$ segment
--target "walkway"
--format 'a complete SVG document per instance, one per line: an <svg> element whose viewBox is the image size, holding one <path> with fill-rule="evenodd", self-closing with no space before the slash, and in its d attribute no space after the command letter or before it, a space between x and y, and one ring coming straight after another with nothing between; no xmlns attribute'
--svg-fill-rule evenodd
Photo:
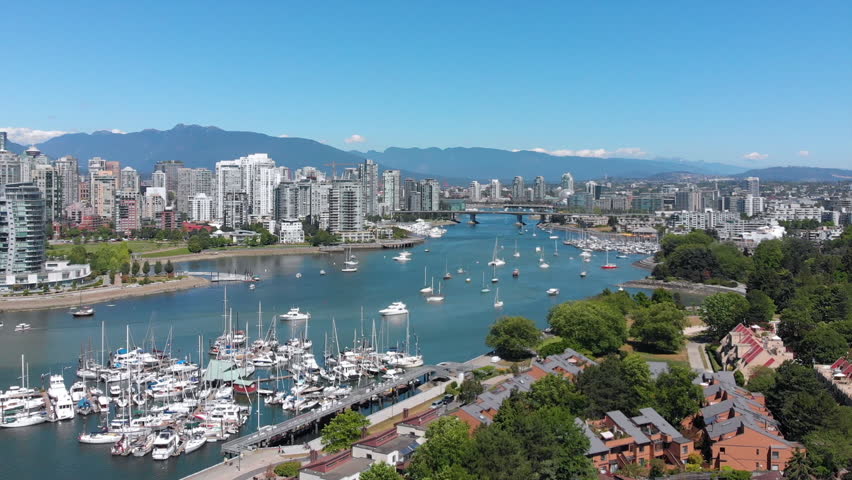
<svg viewBox="0 0 852 480"><path fill-rule="evenodd" d="M273 448L260 449L243 453L242 458L233 458L183 478L183 480L243 480L255 477L261 478L264 473L270 465L275 465L290 460L289 455L279 454L277 447Z"/></svg>
<svg viewBox="0 0 852 480"><path fill-rule="evenodd" d="M686 345L690 367L694 370L704 372L712 372L711 364L706 357L706 352L705 348L707 344L695 341L690 339ZM684 335L689 338L706 331L708 327L705 325L688 327L683 330Z"/></svg>

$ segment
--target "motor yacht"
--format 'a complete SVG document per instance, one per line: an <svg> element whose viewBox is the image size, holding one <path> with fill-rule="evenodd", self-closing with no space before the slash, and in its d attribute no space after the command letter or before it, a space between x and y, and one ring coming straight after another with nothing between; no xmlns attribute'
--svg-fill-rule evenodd
<svg viewBox="0 0 852 480"><path fill-rule="evenodd" d="M390 316L408 314L409 312L406 306L403 302L394 302L387 307L378 311L384 316Z"/></svg>
<svg viewBox="0 0 852 480"><path fill-rule="evenodd" d="M309 320L311 317L310 313L306 312L301 312L299 307L292 307L287 313L279 315L280 320L293 321L302 321Z"/></svg>
<svg viewBox="0 0 852 480"><path fill-rule="evenodd" d="M166 460L176 452L178 446L179 440L178 436L173 429L167 429L162 431L158 434L153 447L152 456L154 460Z"/></svg>
<svg viewBox="0 0 852 480"><path fill-rule="evenodd" d="M554 296L559 295L560 291L558 288L550 288L545 292L550 296Z"/></svg>
<svg viewBox="0 0 852 480"><path fill-rule="evenodd" d="M89 317L94 315L95 311L93 307L89 306L84 306L72 312L72 317Z"/></svg>

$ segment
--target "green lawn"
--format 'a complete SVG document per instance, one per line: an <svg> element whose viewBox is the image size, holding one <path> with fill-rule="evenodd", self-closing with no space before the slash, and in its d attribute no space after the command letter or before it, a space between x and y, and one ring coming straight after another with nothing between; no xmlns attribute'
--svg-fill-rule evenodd
<svg viewBox="0 0 852 480"><path fill-rule="evenodd" d="M156 258L169 257L173 256L191 254L187 247L178 248L150 253L142 254L141 257L144 258Z"/></svg>
<svg viewBox="0 0 852 480"><path fill-rule="evenodd" d="M685 345L679 352L672 354L668 354L652 353L636 349L638 345L632 342L629 342L620 349L626 352L635 352L647 361L667 362L670 365L679 365L689 368L688 354Z"/></svg>
<svg viewBox="0 0 852 480"><path fill-rule="evenodd" d="M536 352L537 351L550 344L559 342L563 339L560 337L555 335L546 338L539 343L535 348Z"/></svg>
<svg viewBox="0 0 852 480"><path fill-rule="evenodd" d="M158 242L151 240L134 240L125 242L132 253L142 253L164 248L180 246L180 243L164 242ZM50 245L48 251L48 255L56 256L67 255L75 245L73 244L64 244L60 245ZM113 242L92 242L81 245L90 253L94 251L99 247L107 243L115 243Z"/></svg>

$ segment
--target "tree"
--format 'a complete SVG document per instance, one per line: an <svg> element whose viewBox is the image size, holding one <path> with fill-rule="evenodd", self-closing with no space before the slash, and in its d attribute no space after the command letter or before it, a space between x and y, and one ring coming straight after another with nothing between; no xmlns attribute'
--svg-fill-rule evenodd
<svg viewBox="0 0 852 480"><path fill-rule="evenodd" d="M516 360L528 356L531 348L538 343L541 334L533 321L523 317L517 316L515 317L502 317L493 324L486 339L486 345L495 349L496 354L507 359Z"/></svg>
<svg viewBox="0 0 852 480"><path fill-rule="evenodd" d="M161 262L162 261L157 260L154 266L154 271L156 275L160 275L161 274L163 270L163 266Z"/></svg>
<svg viewBox="0 0 852 480"><path fill-rule="evenodd" d="M164 268L165 271L168 276L171 277L174 271L174 267L171 261L169 260L168 260Z"/></svg>
<svg viewBox="0 0 852 480"><path fill-rule="evenodd" d="M541 357L544 358L548 357L552 355L557 355L562 353L571 346L564 340L560 340L555 342L551 342L538 349L536 353Z"/></svg>
<svg viewBox="0 0 852 480"><path fill-rule="evenodd" d="M623 345L627 338L627 331L626 322L622 314L608 305L595 301L586 300L560 304L552 308L548 315L548 320L554 331L575 348L588 351L595 355L602 355L616 351Z"/></svg>
<svg viewBox="0 0 852 480"><path fill-rule="evenodd" d="M673 303L667 302L665 303L657 303L645 308L638 310L634 313L634 323L631 329L631 335L640 342L658 351L673 353L678 351L684 344L683 328L686 327L684 313Z"/></svg>
<svg viewBox="0 0 852 480"><path fill-rule="evenodd" d="M348 410L336 415L322 430L322 444L325 450L331 453L337 452L348 448L357 440L360 438L362 429L370 425L366 417L354 410Z"/></svg>
<svg viewBox="0 0 852 480"><path fill-rule="evenodd" d="M738 324L744 321L749 307L748 301L740 295L732 292L715 294L705 298L701 307L701 316L704 323L709 326L709 331L714 339L721 339Z"/></svg>
<svg viewBox="0 0 852 480"><path fill-rule="evenodd" d="M678 425L685 418L698 412L704 399L701 387L693 383L695 375L690 369L678 365L674 365L669 368L669 372L660 374L655 383L654 403L656 411L673 425Z"/></svg>
<svg viewBox="0 0 852 480"><path fill-rule="evenodd" d="M150 272L151 266L150 268L150 263L146 260L143 265L142 267L142 271L143 275L148 276L148 275Z"/></svg>
<svg viewBox="0 0 852 480"><path fill-rule="evenodd" d="M651 298L651 303L675 303L673 293L667 289L658 288L653 291Z"/></svg>
<svg viewBox="0 0 852 480"><path fill-rule="evenodd" d="M690 281L700 283L715 277L719 274L720 268L717 260L711 251L707 246L695 244L679 246L666 260L666 264L673 275Z"/></svg>
<svg viewBox="0 0 852 480"><path fill-rule="evenodd" d="M624 362L617 356L611 355L597 365L586 367L577 378L577 385L580 391L588 398L589 404L585 412L586 416L596 418L611 410L621 410L630 415L637 415L639 408L649 406L648 395L651 391L650 378L650 371L645 363L646 372L638 376L625 366Z"/></svg>
<svg viewBox="0 0 852 480"><path fill-rule="evenodd" d="M463 381L460 387L459 399L465 404L473 402L478 396L484 392L484 388L479 380L475 378L468 378Z"/></svg>
<svg viewBox="0 0 852 480"><path fill-rule="evenodd" d="M825 324L820 324L806 334L797 347L797 357L806 364L814 363L821 364L830 364L846 354L849 346L844 336L839 333L829 325Z"/></svg>
<svg viewBox="0 0 852 480"><path fill-rule="evenodd" d="M138 275L140 268L139 264L136 260L132 263L132 267L131 271L134 276Z"/></svg>
<svg viewBox="0 0 852 480"><path fill-rule="evenodd" d="M403 477L396 471L396 468L382 461L378 461L373 463L368 470L360 473L359 480L402 480Z"/></svg>
<svg viewBox="0 0 852 480"><path fill-rule="evenodd" d="M297 461L291 461L289 462L284 462L279 464L274 468L274 472L277 476L284 477L296 477L301 467L301 463Z"/></svg>
<svg viewBox="0 0 852 480"><path fill-rule="evenodd" d="M768 323L772 320L776 310L775 304L769 296L759 290L750 290L746 296L749 306L748 310L745 317L745 321L750 324L764 325Z"/></svg>
<svg viewBox="0 0 852 480"><path fill-rule="evenodd" d="M756 392L765 393L771 391L775 385L775 377L776 373L775 370L764 366L759 366L752 370L752 373L748 380L746 387L752 392Z"/></svg>
<svg viewBox="0 0 852 480"><path fill-rule="evenodd" d="M198 253L205 249L205 243L199 235L193 235L189 240L187 244L187 249L192 253Z"/></svg>
<svg viewBox="0 0 852 480"><path fill-rule="evenodd" d="M579 390L574 382L563 377L550 374L532 384L530 390L527 394L528 399L533 408L560 407L564 407L574 415L578 415L584 411L588 406L588 402L586 398Z"/></svg>
<svg viewBox="0 0 852 480"><path fill-rule="evenodd" d="M85 247L78 245L74 245L71 250L66 257L70 264L87 264L87 253Z"/></svg>
<svg viewBox="0 0 852 480"><path fill-rule="evenodd" d="M123 263L121 266L121 274L126 276L127 275L130 273L131 267L130 263Z"/></svg>
<svg viewBox="0 0 852 480"><path fill-rule="evenodd" d="M784 473L784 478L791 480L811 480L813 473L808 460L804 453L799 449L797 448L790 459L787 463Z"/></svg>
<svg viewBox="0 0 852 480"><path fill-rule="evenodd" d="M414 454L408 472L413 480L422 480L435 478L437 474L451 470L455 467L463 467L465 460L472 445L468 425L455 416L442 416L428 426L426 434L427 442L419 447Z"/></svg>

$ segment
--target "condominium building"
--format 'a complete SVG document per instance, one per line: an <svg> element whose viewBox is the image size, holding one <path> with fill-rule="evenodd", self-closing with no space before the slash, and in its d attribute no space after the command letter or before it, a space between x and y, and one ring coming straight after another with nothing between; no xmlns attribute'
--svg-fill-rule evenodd
<svg viewBox="0 0 852 480"><path fill-rule="evenodd" d="M45 251L45 228L46 212L44 198L38 187L31 183L11 183L0 186L0 273L9 274L35 272L40 270L46 258Z"/></svg>
<svg viewBox="0 0 852 480"><path fill-rule="evenodd" d="M562 175L560 185L563 190L572 193L574 192L574 176L569 172L567 172Z"/></svg>
<svg viewBox="0 0 852 480"><path fill-rule="evenodd" d="M372 159L366 159L364 162L358 165L358 178L360 182L363 198L362 203L364 207L364 212L365 216L372 216L379 215L378 197L379 185L378 166Z"/></svg>
<svg viewBox="0 0 852 480"><path fill-rule="evenodd" d="M179 160L170 160L166 161L160 161L155 164L155 171L160 171L165 173L166 183L164 186L167 190L167 191L176 192L178 187L178 169L184 167L184 163Z"/></svg>
<svg viewBox="0 0 852 480"><path fill-rule="evenodd" d="M104 170L100 170L91 176L91 185L90 202L95 209L96 214L103 217L112 219L115 213L114 209L115 203L115 194L117 190L117 179L110 171Z"/></svg>
<svg viewBox="0 0 852 480"><path fill-rule="evenodd" d="M122 169L120 173L119 190L127 192L140 192L140 177L138 171L129 166Z"/></svg>
<svg viewBox="0 0 852 480"><path fill-rule="evenodd" d="M546 197L547 191L545 179L542 175L535 177L533 191L534 189L534 201L544 201Z"/></svg>
<svg viewBox="0 0 852 480"><path fill-rule="evenodd" d="M491 200L502 200L502 187L501 183L499 179L492 179L490 182L490 196Z"/></svg>
<svg viewBox="0 0 852 480"><path fill-rule="evenodd" d="M80 181L78 160L72 156L62 156L54 162L54 167L58 175L61 186L61 207L64 208L73 203L79 202L79 190L78 185Z"/></svg>
<svg viewBox="0 0 852 480"><path fill-rule="evenodd" d="M131 231L140 229L142 213L141 196L138 192L127 190L119 190L116 194L115 221L115 230L128 235Z"/></svg>
<svg viewBox="0 0 852 480"><path fill-rule="evenodd" d="M191 212L191 207L190 203L195 196L200 193L204 194L212 200L213 196L213 173L210 169L202 168L177 168L178 184L176 192L176 205L178 213L189 216Z"/></svg>
<svg viewBox="0 0 852 480"><path fill-rule="evenodd" d="M401 179L401 172L398 170L385 170L382 175L383 183L383 192L382 196L383 202L383 213L387 214L401 209L402 190Z"/></svg>
<svg viewBox="0 0 852 480"><path fill-rule="evenodd" d="M189 216L191 221L196 222L208 222L213 220L213 199L205 193L196 193L190 200Z"/></svg>
<svg viewBox="0 0 852 480"><path fill-rule="evenodd" d="M440 184L436 179L428 178L420 181L420 202L421 200L420 210L427 211L436 211L440 209Z"/></svg>
<svg viewBox="0 0 852 480"><path fill-rule="evenodd" d="M42 193L45 203L45 211L46 221L51 222L57 221L62 215L62 184L58 174L52 165L37 164L31 172L31 182L37 186Z"/></svg>
<svg viewBox="0 0 852 480"><path fill-rule="evenodd" d="M364 219L363 198L360 184L356 181L350 180L333 180L328 200L329 208L329 230L333 232L357 231L363 228Z"/></svg>
<svg viewBox="0 0 852 480"><path fill-rule="evenodd" d="M515 176L513 180L511 192L513 202L514 201L524 201L524 196L526 189L524 179L522 176Z"/></svg>

